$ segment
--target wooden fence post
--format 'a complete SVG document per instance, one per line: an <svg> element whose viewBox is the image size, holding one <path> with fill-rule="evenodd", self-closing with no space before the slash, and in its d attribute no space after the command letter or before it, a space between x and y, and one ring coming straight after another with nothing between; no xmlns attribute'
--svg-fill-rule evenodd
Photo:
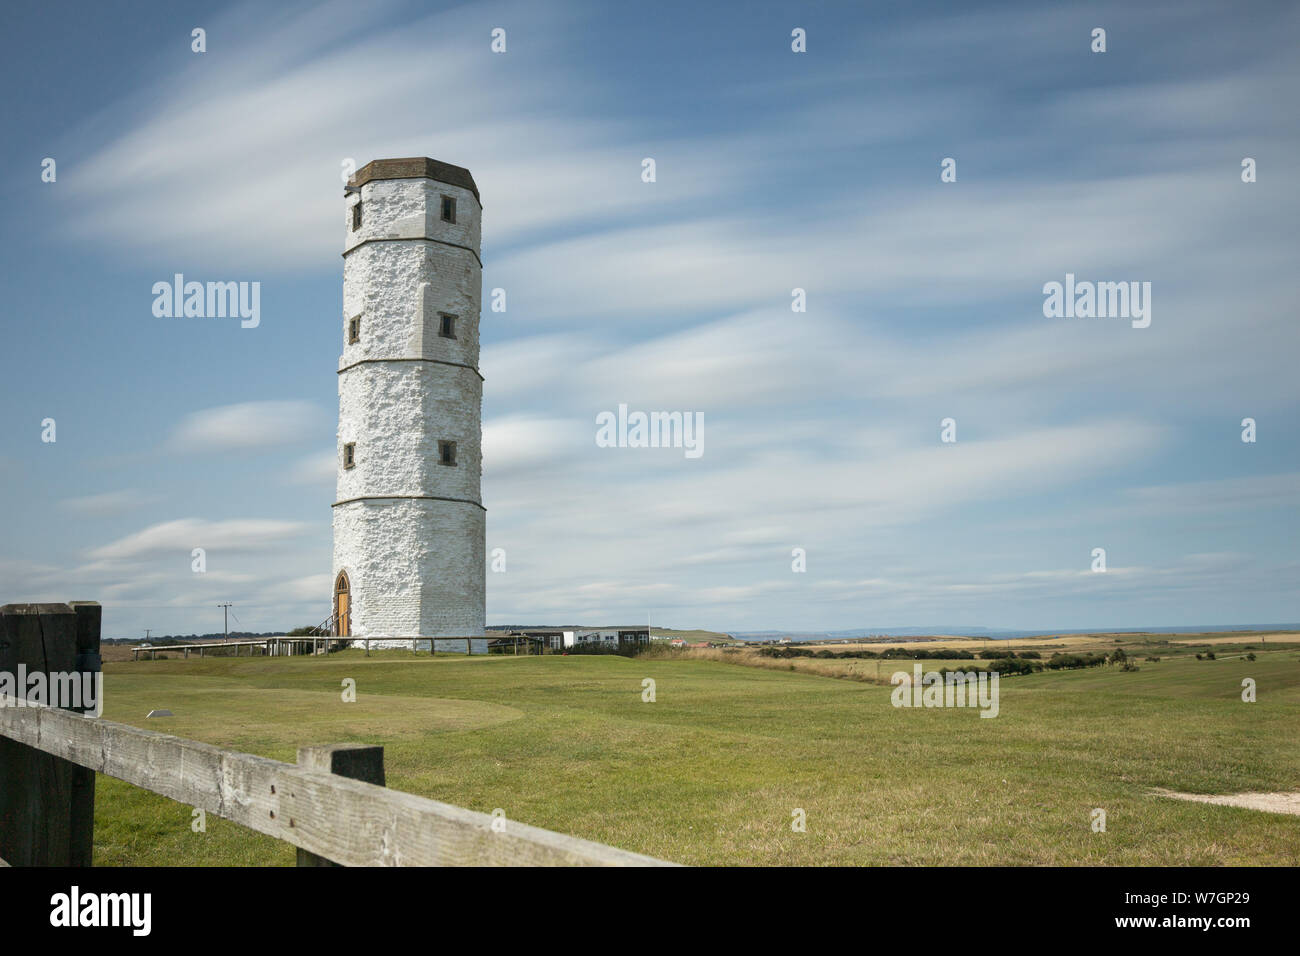
<svg viewBox="0 0 1300 956"><path fill-rule="evenodd" d="M94 812L96 776L94 771L74 764L72 770L72 832L70 865L89 867L92 863ZM76 616L77 671L94 675L90 680L97 695L103 690L98 675L102 672L102 659L100 655L102 608L98 602L72 600L69 604ZM97 697L94 703L102 710L103 700ZM91 707L83 707L83 712L90 711Z"/></svg>
<svg viewBox="0 0 1300 956"><path fill-rule="evenodd" d="M384 747L359 744L339 744L298 748L297 765L306 769L320 770L380 786L386 786L384 767ZM298 847L297 852L297 867L331 867L340 865Z"/></svg>
<svg viewBox="0 0 1300 956"><path fill-rule="evenodd" d="M0 856L14 866L89 866L93 844L94 773L65 760L6 738L0 738ZM47 675L46 687L52 691L55 685L47 677L57 674L72 675L99 669L100 607L91 601L75 604L24 604L0 606L0 669L17 681L20 664L27 675L42 673ZM27 687L15 687L18 696L26 697ZM69 703L54 700L51 692L44 703ZM85 684L76 676L79 687Z"/></svg>

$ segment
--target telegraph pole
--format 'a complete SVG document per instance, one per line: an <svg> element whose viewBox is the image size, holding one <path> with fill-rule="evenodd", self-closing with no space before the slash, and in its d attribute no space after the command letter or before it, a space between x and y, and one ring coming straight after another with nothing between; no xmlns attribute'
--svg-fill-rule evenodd
<svg viewBox="0 0 1300 956"><path fill-rule="evenodd" d="M216 605L223 609L223 629L226 641L228 641L228 610L232 605L228 603Z"/></svg>

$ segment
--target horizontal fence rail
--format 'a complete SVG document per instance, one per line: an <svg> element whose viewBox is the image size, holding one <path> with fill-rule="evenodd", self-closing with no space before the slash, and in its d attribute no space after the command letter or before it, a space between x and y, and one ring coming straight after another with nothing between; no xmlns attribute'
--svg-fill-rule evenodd
<svg viewBox="0 0 1300 956"><path fill-rule="evenodd" d="M510 866L514 865L671 866L657 859L462 808L326 772L223 749L199 742L45 707L7 706L16 703L0 694L0 735L81 766L214 814L345 866Z"/></svg>
<svg viewBox="0 0 1300 956"><path fill-rule="evenodd" d="M182 651L187 660L191 652L197 652L202 658L206 653L226 648L234 648L233 656L240 656L240 648L249 647L248 656L253 656L254 649L261 648L265 656L290 656L303 653L305 648L309 648L312 654L324 653L331 643L339 643L340 638L329 636L277 636L277 637L230 641L217 641L186 644L149 644L130 647L134 660L138 660L140 654L147 653L152 661L156 655Z"/></svg>

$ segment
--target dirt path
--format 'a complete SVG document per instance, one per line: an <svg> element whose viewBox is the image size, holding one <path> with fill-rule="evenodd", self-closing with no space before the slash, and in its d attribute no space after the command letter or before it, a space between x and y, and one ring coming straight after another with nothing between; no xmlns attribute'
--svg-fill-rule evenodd
<svg viewBox="0 0 1300 956"><path fill-rule="evenodd" d="M1160 796L1219 805L1233 806L1283 814L1300 815L1300 792L1246 793L1227 795L1209 795L1185 793L1156 788L1153 792Z"/></svg>

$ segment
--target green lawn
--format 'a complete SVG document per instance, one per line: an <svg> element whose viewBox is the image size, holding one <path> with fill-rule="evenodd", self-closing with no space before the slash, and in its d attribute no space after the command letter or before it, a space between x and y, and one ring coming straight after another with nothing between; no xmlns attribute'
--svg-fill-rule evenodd
<svg viewBox="0 0 1300 956"><path fill-rule="evenodd" d="M509 818L689 864L1300 864L1300 818L1151 796L1150 787L1208 793L1300 789L1300 651L1257 649L1258 661L1173 657L1126 674L1115 667L1002 679L999 717L981 720L977 710L894 709L888 686L716 662L571 656L475 658L351 652L322 658L174 660L106 665L106 717L292 762L298 745L354 741L384 744L389 786L489 813L501 807ZM101 776L96 814L96 864L292 864L291 848L209 816L206 834L192 833L190 808ZM1240 702L1240 681L1246 675L1258 680L1258 703ZM1090 810L1107 811L1107 833L1090 832ZM342 679L356 679L358 702L341 701ZM807 833L790 830L793 809L807 811ZM642 679L656 680L657 702L642 702ZM144 720L151 708L170 708L175 718ZM887 668L911 670L911 662L888 661Z"/></svg>

